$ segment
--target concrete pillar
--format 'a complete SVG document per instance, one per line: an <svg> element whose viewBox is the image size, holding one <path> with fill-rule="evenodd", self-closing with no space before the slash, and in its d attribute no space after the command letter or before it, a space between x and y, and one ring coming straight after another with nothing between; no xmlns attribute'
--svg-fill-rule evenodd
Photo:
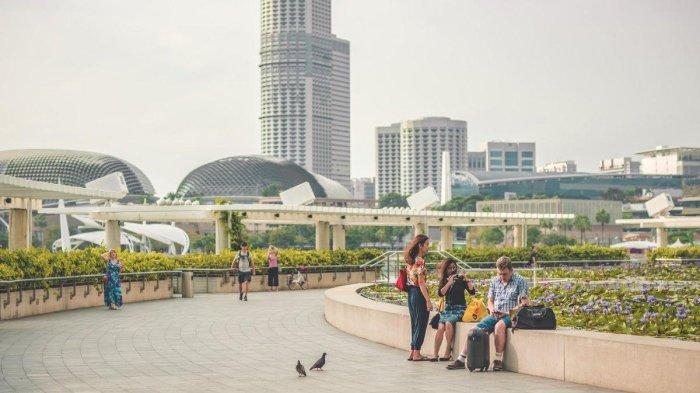
<svg viewBox="0 0 700 393"><path fill-rule="evenodd" d="M9 232L8 247L10 250L19 249L25 249L31 247L32 243L32 209L19 209L11 208L9 216Z"/></svg>
<svg viewBox="0 0 700 393"><path fill-rule="evenodd" d="M329 223L327 222L320 221L316 223L316 250L324 250L330 248Z"/></svg>
<svg viewBox="0 0 700 393"><path fill-rule="evenodd" d="M657 243L659 247L664 247L668 246L668 232L666 228L656 228L656 237Z"/></svg>
<svg viewBox="0 0 700 393"><path fill-rule="evenodd" d="M522 243L524 247L527 247L528 241L527 228L527 224L523 224L522 227Z"/></svg>
<svg viewBox="0 0 700 393"><path fill-rule="evenodd" d="M452 227L447 226L443 226L439 229L441 229L440 248L442 250L448 250L452 248L453 244L453 232Z"/></svg>
<svg viewBox="0 0 700 393"><path fill-rule="evenodd" d="M181 278L181 293L183 298L190 298L194 297L194 289L193 272L183 272Z"/></svg>
<svg viewBox="0 0 700 393"><path fill-rule="evenodd" d="M419 223L421 222L413 224L414 236L421 234L426 234L427 236L427 229L424 223Z"/></svg>
<svg viewBox="0 0 700 393"><path fill-rule="evenodd" d="M107 220L105 223L105 236L104 245L108 250L113 249L118 251L122 248L120 243L121 237L119 222L115 220Z"/></svg>
<svg viewBox="0 0 700 393"><path fill-rule="evenodd" d="M515 225L513 228L513 246L516 247L523 247L522 238L522 227L519 225Z"/></svg>
<svg viewBox="0 0 700 393"><path fill-rule="evenodd" d="M333 225L332 229L333 241L333 250L338 250L346 248L346 231L343 225Z"/></svg>
<svg viewBox="0 0 700 393"><path fill-rule="evenodd" d="M228 225L227 219L219 217L215 222L215 250L216 254L220 254L224 251L229 249L230 243L228 237L227 227Z"/></svg>

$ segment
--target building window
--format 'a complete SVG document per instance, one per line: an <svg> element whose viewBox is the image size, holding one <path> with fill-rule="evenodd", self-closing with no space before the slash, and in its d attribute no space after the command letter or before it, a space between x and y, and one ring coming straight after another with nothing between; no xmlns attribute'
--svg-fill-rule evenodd
<svg viewBox="0 0 700 393"><path fill-rule="evenodd" d="M489 153L490 156L493 157L502 157L502 151L498 150L491 150Z"/></svg>
<svg viewBox="0 0 700 393"><path fill-rule="evenodd" d="M506 152L505 155L505 165L508 166L518 166L518 156L517 152Z"/></svg>
<svg viewBox="0 0 700 393"><path fill-rule="evenodd" d="M521 154L522 157L525 158L533 158L533 152L531 151L522 151Z"/></svg>

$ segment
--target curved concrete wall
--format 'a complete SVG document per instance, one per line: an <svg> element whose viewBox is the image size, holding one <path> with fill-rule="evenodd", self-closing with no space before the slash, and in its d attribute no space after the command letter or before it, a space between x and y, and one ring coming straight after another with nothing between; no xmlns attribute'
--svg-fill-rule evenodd
<svg viewBox="0 0 700 393"><path fill-rule="evenodd" d="M561 328L554 331L517 330L514 335L509 333L504 362L506 369L510 371L631 392L698 392L700 388L700 343L669 339L593 332ZM325 318L332 326L349 333L372 341L408 351L410 340L410 322L407 307L378 302L363 297L356 292L368 284L354 284L327 290L325 294ZM453 355L458 353L465 340L468 331L474 324L458 323ZM434 330L429 327L422 353L428 355L433 353ZM491 347L493 359L493 343Z"/></svg>

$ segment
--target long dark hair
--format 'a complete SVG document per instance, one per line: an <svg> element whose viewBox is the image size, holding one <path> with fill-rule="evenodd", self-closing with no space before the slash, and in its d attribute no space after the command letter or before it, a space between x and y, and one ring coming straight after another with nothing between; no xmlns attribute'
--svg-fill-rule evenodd
<svg viewBox="0 0 700 393"><path fill-rule="evenodd" d="M438 289L439 289L445 286L449 277L447 275L447 268L452 265L457 265L457 260L450 258L448 258L441 261L438 266L437 270L437 274L439 282L440 283Z"/></svg>
<svg viewBox="0 0 700 393"><path fill-rule="evenodd" d="M412 241L408 243L403 252L404 260L408 265L412 266L415 262L415 260L419 253L419 247L423 245L427 240L429 240L428 236L423 234L419 234L414 237Z"/></svg>

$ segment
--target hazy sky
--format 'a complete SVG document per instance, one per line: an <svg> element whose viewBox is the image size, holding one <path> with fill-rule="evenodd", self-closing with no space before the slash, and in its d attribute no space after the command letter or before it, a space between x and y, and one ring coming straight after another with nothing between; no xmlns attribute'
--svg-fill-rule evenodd
<svg viewBox="0 0 700 393"><path fill-rule="evenodd" d="M486 140L536 141L538 163L574 158L582 170L594 170L600 158L627 155L659 144L700 146L700 1L599 1L333 0L333 32L351 42L352 176L368 176L374 174L374 127L405 119L434 115L466 120L469 124L469 146L473 149ZM147 173L160 195L176 189L181 179L192 169L209 161L232 155L259 153L259 0L186 1L182 0L138 1L56 1L0 0L0 149L33 148L59 148L98 151L126 159Z"/></svg>

